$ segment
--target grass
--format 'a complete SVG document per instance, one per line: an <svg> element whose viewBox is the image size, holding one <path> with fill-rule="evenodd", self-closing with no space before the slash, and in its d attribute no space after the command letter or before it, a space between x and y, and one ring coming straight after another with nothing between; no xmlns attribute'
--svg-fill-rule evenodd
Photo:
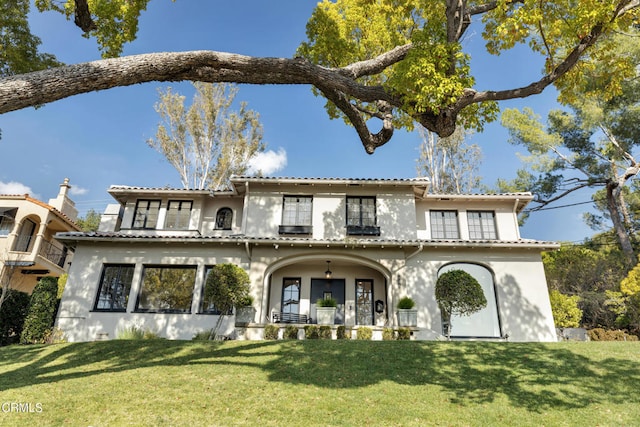
<svg viewBox="0 0 640 427"><path fill-rule="evenodd" d="M640 419L640 343L622 342L555 343L547 344L386 341L331 341L187 342L160 340L116 340L111 341L40 346L9 346L0 349L0 425L60 425L83 426L154 425L257 425L268 426L297 425L493 426L498 425L539 426L617 426L636 425ZM30 403L32 412L6 411L15 403Z"/></svg>

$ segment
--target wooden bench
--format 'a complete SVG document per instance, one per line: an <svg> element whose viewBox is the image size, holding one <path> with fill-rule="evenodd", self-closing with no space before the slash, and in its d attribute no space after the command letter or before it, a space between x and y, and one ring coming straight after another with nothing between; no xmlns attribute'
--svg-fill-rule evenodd
<svg viewBox="0 0 640 427"><path fill-rule="evenodd" d="M310 323L311 319L307 315L301 314L292 313L274 312L272 315L273 323L298 323L303 324Z"/></svg>

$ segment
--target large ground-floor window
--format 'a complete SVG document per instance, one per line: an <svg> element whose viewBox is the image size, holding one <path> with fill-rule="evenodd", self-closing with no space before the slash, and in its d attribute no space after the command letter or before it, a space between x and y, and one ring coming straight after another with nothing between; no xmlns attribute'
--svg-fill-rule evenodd
<svg viewBox="0 0 640 427"><path fill-rule="evenodd" d="M190 313L196 275L196 266L145 266L143 272L143 279L141 289L136 306L136 311L159 312L169 312Z"/></svg>
<svg viewBox="0 0 640 427"><path fill-rule="evenodd" d="M501 336L501 332L493 274L488 268L480 265L468 263L453 263L445 266L438 271L439 276L451 270L462 270L468 273L472 276L480 283L487 301L487 306L483 309L469 316L451 316L451 336L460 337L493 337L497 338Z"/></svg>
<svg viewBox="0 0 640 427"><path fill-rule="evenodd" d="M103 270L97 295L94 310L99 311L126 311L127 304L135 266L127 264L121 265L115 265L105 264Z"/></svg>

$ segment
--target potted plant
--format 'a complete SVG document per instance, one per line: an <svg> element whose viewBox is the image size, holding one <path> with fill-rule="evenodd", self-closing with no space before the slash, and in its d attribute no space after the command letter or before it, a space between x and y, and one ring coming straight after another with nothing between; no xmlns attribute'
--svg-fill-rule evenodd
<svg viewBox="0 0 640 427"><path fill-rule="evenodd" d="M415 302L411 297L405 296L398 301L397 308L397 314L398 322L399 326L404 327L413 326L413 327L417 326L417 309L415 309Z"/></svg>
<svg viewBox="0 0 640 427"><path fill-rule="evenodd" d="M253 306L254 298L250 295L245 296L247 297L242 298L239 302L236 307L236 325L245 325L254 322L256 310Z"/></svg>
<svg viewBox="0 0 640 427"><path fill-rule="evenodd" d="M323 298L317 300L316 305L316 310L317 324L330 325L334 324L337 305L336 299L332 298Z"/></svg>

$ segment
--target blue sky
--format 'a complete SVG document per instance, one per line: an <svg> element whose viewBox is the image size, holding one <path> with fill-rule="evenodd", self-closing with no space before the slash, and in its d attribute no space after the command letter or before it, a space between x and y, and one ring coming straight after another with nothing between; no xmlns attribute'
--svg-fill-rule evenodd
<svg viewBox="0 0 640 427"><path fill-rule="evenodd" d="M70 177L74 199L81 216L91 208L101 212L112 201L106 191L111 184L181 187L178 173L144 142L155 134L159 118L153 107L157 100L158 88L168 86L157 82L76 96L44 106L0 115L2 133L0 165L0 193L29 193L46 201L56 195L63 178ZM415 176L420 140L417 133L397 132L392 141L371 155L365 153L354 130L339 120L330 120L323 109L324 100L313 96L308 86L241 86L236 99L245 101L260 114L271 162L281 167L272 175L304 177L410 178ZM316 2L305 0L253 0L230 2L218 1L154 0L142 16L137 40L125 47L125 55L160 51L215 50L258 56L292 57L298 44L305 39L305 24ZM472 72L477 79L477 89L500 89L526 84L537 78L542 62L524 49L516 49L497 58L484 53L480 30L472 27L465 41L465 48L472 53ZM95 41L83 38L79 29L59 14L33 12L30 29L43 39L43 51L55 54L61 62L74 63L100 59ZM493 185L498 177L512 178L520 164L515 148L507 144L508 134L497 122L487 125L484 133L474 135L469 142L480 145L483 152L482 176L485 184ZM534 213L522 229L522 237L545 240L578 241L593 233L582 223L581 214L585 206ZM557 108L555 91L549 89L541 95L502 103L501 108L530 106L544 118L550 108ZM561 205L590 201L588 191L565 198ZM171 87L190 98L193 91L190 83L173 83Z"/></svg>

